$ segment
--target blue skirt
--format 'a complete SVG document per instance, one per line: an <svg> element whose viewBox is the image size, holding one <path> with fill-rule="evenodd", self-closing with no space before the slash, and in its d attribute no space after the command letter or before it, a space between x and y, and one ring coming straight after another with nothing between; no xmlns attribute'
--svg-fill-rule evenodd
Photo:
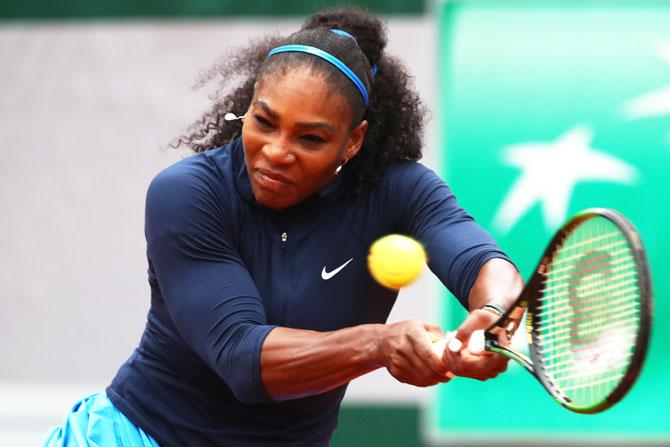
<svg viewBox="0 0 670 447"><path fill-rule="evenodd" d="M77 447L81 446L102 447L133 446L144 447L159 447L157 442L129 420L114 406L105 393L95 393L76 403L61 425L53 428L46 437L43 443L43 447Z"/></svg>

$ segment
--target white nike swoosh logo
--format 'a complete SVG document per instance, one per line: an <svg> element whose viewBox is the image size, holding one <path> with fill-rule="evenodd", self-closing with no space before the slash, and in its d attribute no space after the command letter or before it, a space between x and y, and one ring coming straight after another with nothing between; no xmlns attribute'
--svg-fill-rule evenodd
<svg viewBox="0 0 670 447"><path fill-rule="evenodd" d="M321 276L323 280L329 280L347 266L354 258L351 258L343 264L334 270L330 272L328 272L327 273L325 265L321 273Z"/></svg>

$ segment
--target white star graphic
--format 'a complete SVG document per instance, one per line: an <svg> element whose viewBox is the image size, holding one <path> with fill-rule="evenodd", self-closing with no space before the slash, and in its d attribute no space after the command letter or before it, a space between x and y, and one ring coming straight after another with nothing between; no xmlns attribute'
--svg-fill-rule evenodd
<svg viewBox="0 0 670 447"><path fill-rule="evenodd" d="M532 142L517 144L504 148L506 163L520 168L522 172L500 205L493 223L496 228L503 233L507 233L536 202L541 204L546 227L550 231L560 225L566 217L571 196L575 185L580 182L597 180L629 184L636 182L637 170L627 163L590 146L593 134L587 126L576 126L553 142Z"/></svg>
<svg viewBox="0 0 670 447"><path fill-rule="evenodd" d="M643 94L624 103L622 107L623 113L627 118L632 120L657 116L670 115L670 86ZM656 44L656 57L666 64L670 64L670 41L661 41ZM668 136L670 142L670 132Z"/></svg>

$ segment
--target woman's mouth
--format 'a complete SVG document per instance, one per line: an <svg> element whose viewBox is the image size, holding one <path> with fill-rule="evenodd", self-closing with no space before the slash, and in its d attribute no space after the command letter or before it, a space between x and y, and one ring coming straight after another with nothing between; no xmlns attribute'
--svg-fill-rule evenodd
<svg viewBox="0 0 670 447"><path fill-rule="evenodd" d="M274 171L262 168L256 168L254 176L256 180L262 187L271 189L275 189L284 188L294 183L287 177Z"/></svg>

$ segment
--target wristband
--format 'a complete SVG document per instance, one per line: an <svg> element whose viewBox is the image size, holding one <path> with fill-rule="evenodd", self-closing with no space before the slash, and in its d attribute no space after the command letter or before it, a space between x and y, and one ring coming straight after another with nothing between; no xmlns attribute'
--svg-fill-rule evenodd
<svg viewBox="0 0 670 447"><path fill-rule="evenodd" d="M491 302L485 304L480 307L480 309L486 310L492 313L494 313L498 316L501 317L505 314L506 310L502 305L495 303Z"/></svg>

